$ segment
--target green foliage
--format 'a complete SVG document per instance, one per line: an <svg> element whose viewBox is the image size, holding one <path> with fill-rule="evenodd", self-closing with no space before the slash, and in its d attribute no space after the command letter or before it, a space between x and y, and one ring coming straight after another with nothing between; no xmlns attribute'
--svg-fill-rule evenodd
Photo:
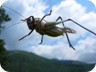
<svg viewBox="0 0 96 72"><path fill-rule="evenodd" d="M3 40L0 40L0 63L4 61L5 61L6 55L5 57L6 53L5 55L6 52L6 49L4 47L5 44Z"/></svg>
<svg viewBox="0 0 96 72"><path fill-rule="evenodd" d="M3 40L0 40L0 54L4 53L6 51L4 47L5 44Z"/></svg>
<svg viewBox="0 0 96 72"><path fill-rule="evenodd" d="M7 51L7 53L6 53L8 56L8 61L6 61L2 63L2 67L6 70L10 72L86 72L92 69L94 69L92 68L96 65L94 64L88 64L76 61L63 61L55 60L55 59L53 60L47 59L39 56L32 53L27 52L23 51Z"/></svg>
<svg viewBox="0 0 96 72"><path fill-rule="evenodd" d="M1 31L3 27L2 24L5 22L7 22L11 20L11 19L7 13L6 15L6 12L4 8L0 7L0 31Z"/></svg>
<svg viewBox="0 0 96 72"><path fill-rule="evenodd" d="M4 28L1 24L4 24L4 22L7 22L11 20L11 19L8 14L7 15L4 9L5 8L0 7L0 34L3 27ZM6 61L8 56L7 57L6 50L4 47L5 44L3 40L1 38L0 40L0 63L2 63Z"/></svg>

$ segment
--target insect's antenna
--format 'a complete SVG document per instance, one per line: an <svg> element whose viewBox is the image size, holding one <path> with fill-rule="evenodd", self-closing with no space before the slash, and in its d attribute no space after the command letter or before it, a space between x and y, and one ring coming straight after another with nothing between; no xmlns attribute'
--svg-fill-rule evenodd
<svg viewBox="0 0 96 72"><path fill-rule="evenodd" d="M14 24L13 24L10 26L6 27L3 31L4 31L18 24L22 23L24 22L19 22Z"/></svg>
<svg viewBox="0 0 96 72"><path fill-rule="evenodd" d="M23 17L24 19L25 17L13 9L7 6L2 5L4 6L1 7L5 7L11 10L17 14Z"/></svg>

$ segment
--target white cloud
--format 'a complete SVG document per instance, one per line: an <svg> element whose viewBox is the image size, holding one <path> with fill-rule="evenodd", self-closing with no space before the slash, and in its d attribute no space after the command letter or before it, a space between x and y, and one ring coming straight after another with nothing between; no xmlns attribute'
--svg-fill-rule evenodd
<svg viewBox="0 0 96 72"><path fill-rule="evenodd" d="M86 57L86 53L90 53L88 54L95 53L92 55L94 58L94 54L96 53L95 47L96 41L96 37L90 33L90 35L88 32L71 22L67 22L65 23L67 27L70 27L76 30L77 32L77 34L73 35L69 34L70 36L70 38L73 44L77 44L73 46L76 48L76 51L73 50L69 47L65 36L57 37L58 38L53 38L45 36L44 39L45 44L43 45L38 45L39 42L41 37L35 32L31 35L23 40L24 41L19 42L16 40L29 32L29 29L28 31L27 26L22 24L14 27L14 30L10 29L9 31L6 32L12 32L10 33L6 33L8 34L7 38L5 38L5 40L7 43L7 45L10 44L8 45L13 47L11 47L13 49L14 47L20 49L18 48L23 49L29 51L31 51L39 55L50 58L67 59L68 59L86 61L87 57L86 59L83 59L84 58ZM62 1L60 4L56 5L55 4L52 8L53 11L51 16L47 17L46 16L46 20L50 21L57 20L55 19L59 16L62 16L63 19L71 18L79 23L84 26L95 32L96 32L95 27L96 29L96 13L92 12L86 13L86 9L75 1L76 0L65 0L67 1ZM19 0L17 0L19 4L16 4L13 8L17 9L17 7L14 7L17 5L19 8L18 12L19 12L25 16L26 17L31 16L29 15L34 15L36 17L41 17L45 14L44 12L48 6L48 5L41 0L24 0L23 2ZM3 38L7 36L6 35L6 34L3 33ZM13 46L11 45L12 41L13 43L14 42ZM10 5L14 2L11 2L9 6L12 6ZM83 57L82 60L79 58L82 57L83 55ZM8 38L12 40L9 41ZM14 31L13 35L11 34ZM16 20L17 19L13 20L16 21ZM22 31L21 29L22 26ZM57 43L52 43L55 42ZM13 1L15 0L11 0ZM20 20L19 18L18 20ZM14 16L13 17L14 19Z"/></svg>
<svg viewBox="0 0 96 72"><path fill-rule="evenodd" d="M8 0L1 0L0 2L0 6L5 2Z"/></svg>
<svg viewBox="0 0 96 72"><path fill-rule="evenodd" d="M96 0L88 0L93 3L96 8Z"/></svg>
<svg viewBox="0 0 96 72"><path fill-rule="evenodd" d="M68 59L69 60L71 59L71 60L74 60L76 57L75 51L69 48L67 44L64 44L60 42L59 44L56 45L39 45L39 46L34 46L34 47L33 46L31 51L41 56L40 56L47 57L47 58L56 58L61 60L61 59ZM68 53L69 51L70 53ZM70 54L71 53L71 54Z"/></svg>

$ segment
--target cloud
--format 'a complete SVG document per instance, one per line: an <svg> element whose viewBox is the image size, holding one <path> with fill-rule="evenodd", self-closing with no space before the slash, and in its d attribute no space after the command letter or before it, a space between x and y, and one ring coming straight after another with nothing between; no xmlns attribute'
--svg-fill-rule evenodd
<svg viewBox="0 0 96 72"><path fill-rule="evenodd" d="M95 57L96 53L96 52L92 52L94 53L85 53L80 55L79 60L80 61L90 63L96 63L96 55Z"/></svg>
<svg viewBox="0 0 96 72"><path fill-rule="evenodd" d="M30 50L38 55L48 58L53 59L51 58L56 58L62 60L60 59L65 59L70 60L70 59L74 60L75 59L75 55L76 55L74 50L70 49L67 44L60 43L56 45L40 45L32 47L30 48L33 50ZM69 51L71 54L68 54Z"/></svg>
<svg viewBox="0 0 96 72"><path fill-rule="evenodd" d="M26 24L24 23L16 26L12 28L7 30L7 31L2 33L2 38L4 38L6 42L6 47L10 50L19 49L33 52L41 56L49 58L65 59L78 60L82 61L87 62L87 60L92 56L88 57L90 55L92 55L93 60L92 62L96 60L94 56L95 56L96 50L95 51L96 38L95 36L83 29L71 22L67 22L64 24L68 27L75 29L77 32L77 34L68 34L71 40L71 42L74 46L76 49L76 51L75 51L68 46L68 43L65 36L62 36L55 38L47 36L44 37L44 41L43 45L38 45L39 41L40 43L41 36L37 33L34 31L31 35L20 42L17 40L20 38L29 32L29 31ZM70 18L74 20L87 28L88 28L93 31L96 32L96 24L93 23L96 23L96 13L92 12L86 13L86 8L79 4L74 0L67 0L65 1L60 1L62 2L51 7L53 11L51 16L44 18L49 21L54 21L59 17L57 16L62 16L62 17L64 20L68 18ZM11 7L16 10L23 15L25 16L23 17L29 17L27 16L34 15L36 17L40 17L40 18L45 14L44 12L49 6L42 0L24 0L23 2L19 0L16 1L18 2L14 5L12 5L14 1L15 0L11 0L11 1L6 3L5 5L7 5L8 3L9 7ZM12 16L12 22L7 23L9 24L9 25L17 22L22 18L16 14L10 12L12 11L8 11L7 9L8 13ZM88 61L89 62L91 62L91 60ZM89 54L88 56L86 55Z"/></svg>
<svg viewBox="0 0 96 72"><path fill-rule="evenodd" d="M96 0L88 0L93 3L96 8Z"/></svg>
<svg viewBox="0 0 96 72"><path fill-rule="evenodd" d="M5 2L8 0L3 0L1 1L0 2L0 6Z"/></svg>

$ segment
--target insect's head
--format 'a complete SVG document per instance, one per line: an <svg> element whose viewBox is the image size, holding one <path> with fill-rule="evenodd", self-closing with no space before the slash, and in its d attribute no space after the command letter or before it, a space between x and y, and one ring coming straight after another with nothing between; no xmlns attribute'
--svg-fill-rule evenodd
<svg viewBox="0 0 96 72"><path fill-rule="evenodd" d="M28 23L34 22L35 21L34 16L31 16L23 20L20 21L26 21Z"/></svg>
<svg viewBox="0 0 96 72"><path fill-rule="evenodd" d="M35 27L34 23L35 25L35 19L34 16L31 16L23 20L20 21L26 21L27 24L29 28L30 29L36 28Z"/></svg>

